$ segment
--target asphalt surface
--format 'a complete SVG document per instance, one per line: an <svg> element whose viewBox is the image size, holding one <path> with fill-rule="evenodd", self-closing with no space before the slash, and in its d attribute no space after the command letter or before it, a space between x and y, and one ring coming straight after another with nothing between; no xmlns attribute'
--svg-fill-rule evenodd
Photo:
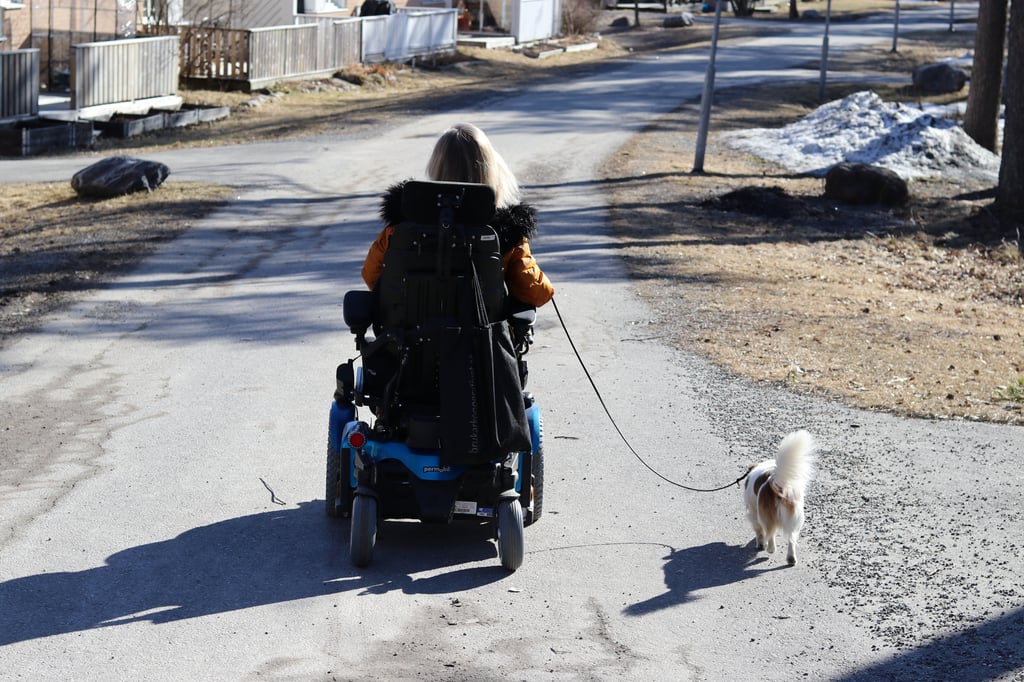
<svg viewBox="0 0 1024 682"><path fill-rule="evenodd" d="M238 200L159 252L139 268L6 347L0 355L0 675L5 679L295 679L952 680L1024 679L1024 618L1020 556L1024 430L975 423L905 420L751 385L667 346L649 331L656 313L640 303L608 230L600 164L645 123L700 93L705 63L698 53L636 59L571 84L497 93L478 107L401 122L371 139L331 138L153 154L179 179L227 183L238 187ZM323 459L334 366L355 353L341 319L341 295L360 286L358 269L377 228L376 197L393 180L419 176L437 133L459 119L484 127L520 177L543 222L534 251L556 286L558 310L618 426L652 467L694 488L731 482L795 428L808 428L820 442L818 475L809 492L800 564L787 569L784 553L755 553L738 488L707 494L686 492L655 477L633 458L602 409L551 306L541 309L529 380L545 415L546 514L526 531L527 559L513 575L501 569L487 528L389 522L382 527L373 565L358 571L347 562L347 528L323 515ZM820 53L821 27L801 26L799 35L719 47L718 84L818 75L785 68ZM2 181L69 180L83 158L0 161ZM892 23L832 27L832 49L891 35ZM934 8L935 25L942 26L949 8Z"/></svg>

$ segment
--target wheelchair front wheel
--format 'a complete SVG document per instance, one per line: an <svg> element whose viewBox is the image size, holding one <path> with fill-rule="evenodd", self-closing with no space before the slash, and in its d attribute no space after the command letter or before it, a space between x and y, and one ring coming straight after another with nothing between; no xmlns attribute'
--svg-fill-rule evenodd
<svg viewBox="0 0 1024 682"><path fill-rule="evenodd" d="M503 567L510 571L514 571L521 566L524 556L524 528L522 507L518 499L513 499L500 502L498 506L497 521L497 541L499 558Z"/></svg>

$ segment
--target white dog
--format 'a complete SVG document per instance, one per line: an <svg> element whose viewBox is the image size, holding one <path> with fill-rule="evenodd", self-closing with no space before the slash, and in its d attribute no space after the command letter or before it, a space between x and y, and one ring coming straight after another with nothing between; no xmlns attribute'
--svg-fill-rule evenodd
<svg viewBox="0 0 1024 682"><path fill-rule="evenodd" d="M755 532L758 549L765 549L769 553L774 553L776 545L775 537L780 530L788 544L787 562L791 566L797 563L796 551L798 536L804 521L804 494L807 485L813 477L813 469L815 444L811 434L804 430L788 434L780 444L776 458L767 460L757 465L750 471L746 482L744 496L749 520Z"/></svg>

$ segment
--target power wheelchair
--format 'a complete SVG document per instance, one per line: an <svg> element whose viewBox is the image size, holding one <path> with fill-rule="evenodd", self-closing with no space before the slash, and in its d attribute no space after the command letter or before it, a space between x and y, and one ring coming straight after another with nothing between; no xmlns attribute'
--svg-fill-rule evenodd
<svg viewBox="0 0 1024 682"><path fill-rule="evenodd" d="M518 304L507 295L497 235L487 224L495 212L494 192L487 185L411 181L402 188L402 209L405 219L392 234L380 279L371 291L348 291L343 302L344 321L354 336L358 356L337 366L337 386L330 412L326 472L326 514L351 520L349 555L358 568L371 564L381 520L414 518L424 522L450 522L456 519L488 520L494 528L500 562L506 570L515 571L524 559L524 529L542 515L544 463L541 411L532 394L524 390L528 372L524 358L532 342L535 309Z"/></svg>

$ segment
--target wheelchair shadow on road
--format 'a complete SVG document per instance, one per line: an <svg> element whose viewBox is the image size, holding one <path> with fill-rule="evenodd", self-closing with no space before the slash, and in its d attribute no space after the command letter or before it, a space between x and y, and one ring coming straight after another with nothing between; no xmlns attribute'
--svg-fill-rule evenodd
<svg viewBox="0 0 1024 682"><path fill-rule="evenodd" d="M0 582L0 646L49 636L140 622L164 623L290 601L343 593L370 594L399 589L409 592L444 594L506 579L510 574L500 566L491 534L485 524L432 528L418 524L381 524L376 561L365 569L354 569L348 558L348 520L326 518L321 499L290 507L239 517L192 529L173 538L132 547L109 556L102 565L77 571L49 571ZM447 572L442 569L482 561L487 565ZM415 574L441 571L432 577L414 580Z"/></svg>
<svg viewBox="0 0 1024 682"><path fill-rule="evenodd" d="M755 568L769 559L763 555L758 558L758 551L752 541L744 545L730 545L720 542L709 543L701 546L674 550L668 555L663 569L667 591L650 599L630 605L622 611L627 615L640 616L695 600L693 593L699 590L733 584L768 572L787 568L786 564L774 565L769 568Z"/></svg>

